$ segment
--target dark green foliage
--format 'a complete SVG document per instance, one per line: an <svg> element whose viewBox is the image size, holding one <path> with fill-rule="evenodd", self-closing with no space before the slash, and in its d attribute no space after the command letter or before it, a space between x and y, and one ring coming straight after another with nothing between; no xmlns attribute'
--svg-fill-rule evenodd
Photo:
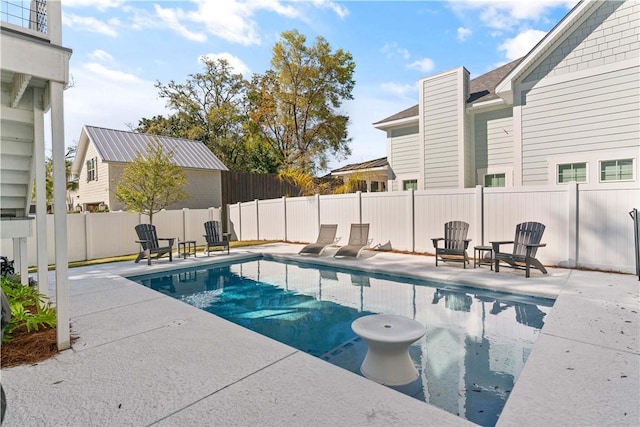
<svg viewBox="0 0 640 427"><path fill-rule="evenodd" d="M115 190L115 198L124 203L127 210L138 212L149 215L149 222L152 224L154 214L174 203L187 199L188 195L184 189L187 183L185 175L181 167L171 161L173 152L165 152L161 144L157 143L149 143L146 154L138 153L134 161L125 168L122 176Z"/></svg>
<svg viewBox="0 0 640 427"><path fill-rule="evenodd" d="M11 319L4 332L3 338L3 342L8 341L11 337L12 332L20 328L25 327L28 332L39 330L46 327L52 328L56 327L56 311L54 307L50 307L44 295L40 294L35 287L21 285L19 276L15 275L0 278L1 287L9 302L11 307Z"/></svg>

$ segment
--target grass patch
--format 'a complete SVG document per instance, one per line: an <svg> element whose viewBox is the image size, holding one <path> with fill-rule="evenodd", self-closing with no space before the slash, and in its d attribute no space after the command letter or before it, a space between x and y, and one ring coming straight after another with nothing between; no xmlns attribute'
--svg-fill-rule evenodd
<svg viewBox="0 0 640 427"><path fill-rule="evenodd" d="M68 267L72 268L103 264L116 262L133 261L136 259L138 254L132 254L122 256L102 258L89 260L69 262ZM237 248L282 242L277 240L249 240L247 241L233 241L229 244L231 248ZM202 245L197 247L197 251L203 252L206 246ZM37 272L37 267L29 267L29 272ZM49 265L47 270L55 270L55 265Z"/></svg>

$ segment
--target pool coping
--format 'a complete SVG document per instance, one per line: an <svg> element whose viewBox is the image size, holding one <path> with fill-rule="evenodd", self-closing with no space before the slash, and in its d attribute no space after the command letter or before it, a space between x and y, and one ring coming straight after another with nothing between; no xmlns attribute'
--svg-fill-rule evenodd
<svg viewBox="0 0 640 427"><path fill-rule="evenodd" d="M296 254L302 245L273 244L233 251L228 255L156 261L151 267L128 262L69 269L73 332L81 336L71 350L36 365L4 369L2 381L8 396L7 426L31 424L60 425L161 425L217 423L239 425L409 425L420 419L420 425L472 425L464 419L396 392L297 351L205 313L132 283L125 276L252 257L264 253L268 257L299 260L379 273L389 272L407 277L555 298L556 302L501 415L497 425L637 425L640 417L639 281L633 275L550 268L548 276L533 273L531 278L510 269L495 273L486 268L473 269L447 265L434 267L433 257L370 251L359 260L340 260L329 257L302 257ZM205 379L193 372L202 357L226 364L223 371L207 366ZM201 342L204 331L218 331L215 345ZM172 360L176 365L169 369L165 360ZM294 379L282 372L296 372ZM117 372L131 365L131 371ZM178 384L180 393L170 390ZM179 348L166 344L180 342Z"/></svg>

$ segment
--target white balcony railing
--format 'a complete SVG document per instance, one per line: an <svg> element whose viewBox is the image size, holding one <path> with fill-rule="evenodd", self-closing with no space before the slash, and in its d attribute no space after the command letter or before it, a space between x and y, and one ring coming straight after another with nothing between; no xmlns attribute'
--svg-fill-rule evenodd
<svg viewBox="0 0 640 427"><path fill-rule="evenodd" d="M2 22L41 33L48 34L47 5L47 0L0 0L0 19Z"/></svg>

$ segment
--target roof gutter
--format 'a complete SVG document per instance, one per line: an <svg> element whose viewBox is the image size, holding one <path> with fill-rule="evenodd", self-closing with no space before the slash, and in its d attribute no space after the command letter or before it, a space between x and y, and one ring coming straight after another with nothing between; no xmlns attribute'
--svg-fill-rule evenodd
<svg viewBox="0 0 640 427"><path fill-rule="evenodd" d="M385 122L372 123L374 127L381 130L388 130L388 129L400 127L412 124L418 124L418 116L409 117Z"/></svg>
<svg viewBox="0 0 640 427"><path fill-rule="evenodd" d="M508 105L504 99L499 98L483 102L473 103L467 106L466 111L469 112L474 112L479 110L492 109Z"/></svg>

